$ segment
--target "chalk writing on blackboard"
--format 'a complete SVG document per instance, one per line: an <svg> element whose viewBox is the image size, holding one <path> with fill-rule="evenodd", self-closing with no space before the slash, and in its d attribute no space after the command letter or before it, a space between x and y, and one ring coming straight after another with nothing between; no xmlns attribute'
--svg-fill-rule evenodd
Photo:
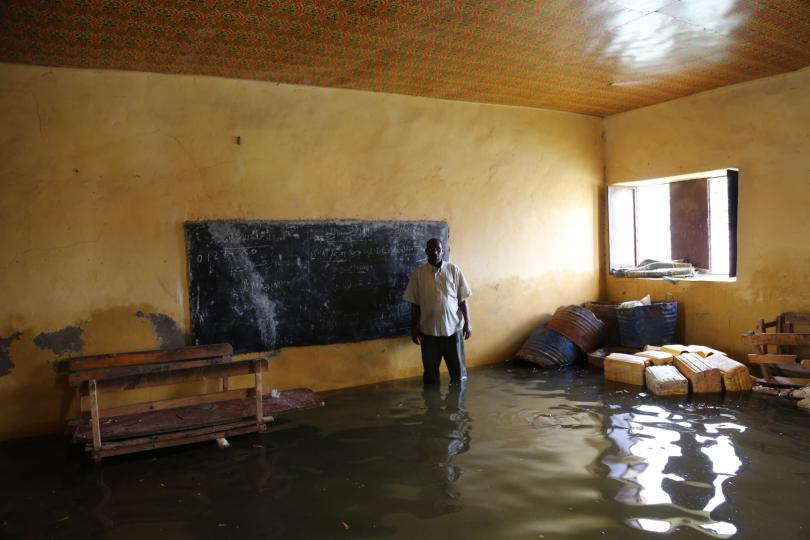
<svg viewBox="0 0 810 540"><path fill-rule="evenodd" d="M448 228L447 223L435 221L204 221L185 223L189 270L189 286L193 340L200 344L230 342L237 352L272 350L282 347L346 342L409 335L409 306L401 300L409 275L417 265L425 262L424 247L427 239L437 237L447 246Z"/></svg>

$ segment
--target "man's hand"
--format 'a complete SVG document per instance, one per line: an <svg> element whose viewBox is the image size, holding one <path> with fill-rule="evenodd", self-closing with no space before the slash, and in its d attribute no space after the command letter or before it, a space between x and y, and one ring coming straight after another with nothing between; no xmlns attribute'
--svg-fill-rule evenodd
<svg viewBox="0 0 810 540"><path fill-rule="evenodd" d="M413 326L411 329L411 334L412 340L415 344L420 345L420 334L418 326Z"/></svg>
<svg viewBox="0 0 810 540"><path fill-rule="evenodd" d="M472 336L472 331L471 327L468 323L464 323L463 331L464 339L467 340Z"/></svg>

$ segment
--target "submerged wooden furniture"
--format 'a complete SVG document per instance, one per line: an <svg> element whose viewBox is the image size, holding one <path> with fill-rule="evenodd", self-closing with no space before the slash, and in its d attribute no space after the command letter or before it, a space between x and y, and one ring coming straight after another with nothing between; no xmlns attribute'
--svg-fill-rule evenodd
<svg viewBox="0 0 810 540"><path fill-rule="evenodd" d="M753 347L756 352L748 355L748 362L760 366L762 378L759 382L777 386L804 386L810 384L810 354L807 349L810 345L810 333L796 332L797 328L810 327L810 313L801 313L787 312L779 315L774 321L766 322L762 318L758 321L755 331L741 335L742 342ZM773 372L774 368L781 373L778 375ZM772 327L774 332L768 332Z"/></svg>
<svg viewBox="0 0 810 540"><path fill-rule="evenodd" d="M69 359L69 384L78 388L81 418L76 424L74 441L87 441L86 448L97 462L103 457L185 444L252 432L262 433L271 417L265 415L262 386L262 372L267 369L268 359L263 357L240 360L232 359L233 350L230 344L185 347L174 349L91 356ZM107 392L131 390L195 381L220 378L219 390L198 395L109 407L105 407L102 397ZM229 377L253 374L255 385L249 388L229 389Z"/></svg>

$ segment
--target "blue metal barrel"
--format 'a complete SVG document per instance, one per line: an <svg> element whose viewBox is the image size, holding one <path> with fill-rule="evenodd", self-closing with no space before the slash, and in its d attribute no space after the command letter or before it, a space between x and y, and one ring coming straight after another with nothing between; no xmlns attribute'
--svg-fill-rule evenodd
<svg viewBox="0 0 810 540"><path fill-rule="evenodd" d="M647 345L660 345L674 343L676 331L678 311L676 302L655 302L650 305L640 306L631 308L617 309L616 313L619 330L621 345L625 347L632 347L641 348Z"/></svg>
<svg viewBox="0 0 810 540"><path fill-rule="evenodd" d="M534 363L546 368L555 368L570 365L579 357L579 350L574 343L558 332L546 327L540 327L535 329L514 358Z"/></svg>

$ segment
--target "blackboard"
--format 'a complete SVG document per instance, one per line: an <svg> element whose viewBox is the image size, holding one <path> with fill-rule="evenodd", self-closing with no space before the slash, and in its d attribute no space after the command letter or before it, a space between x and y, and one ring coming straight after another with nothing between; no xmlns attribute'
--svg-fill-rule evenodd
<svg viewBox="0 0 810 540"><path fill-rule="evenodd" d="M189 273L190 305L193 341L197 344L231 343L237 353L272 350L282 347L338 343L407 335L410 327L409 305L401 299L410 274L420 264L426 262L425 243L430 238L439 238L447 247L448 229L447 223L434 221L397 222L391 221L206 221L185 223Z"/></svg>

